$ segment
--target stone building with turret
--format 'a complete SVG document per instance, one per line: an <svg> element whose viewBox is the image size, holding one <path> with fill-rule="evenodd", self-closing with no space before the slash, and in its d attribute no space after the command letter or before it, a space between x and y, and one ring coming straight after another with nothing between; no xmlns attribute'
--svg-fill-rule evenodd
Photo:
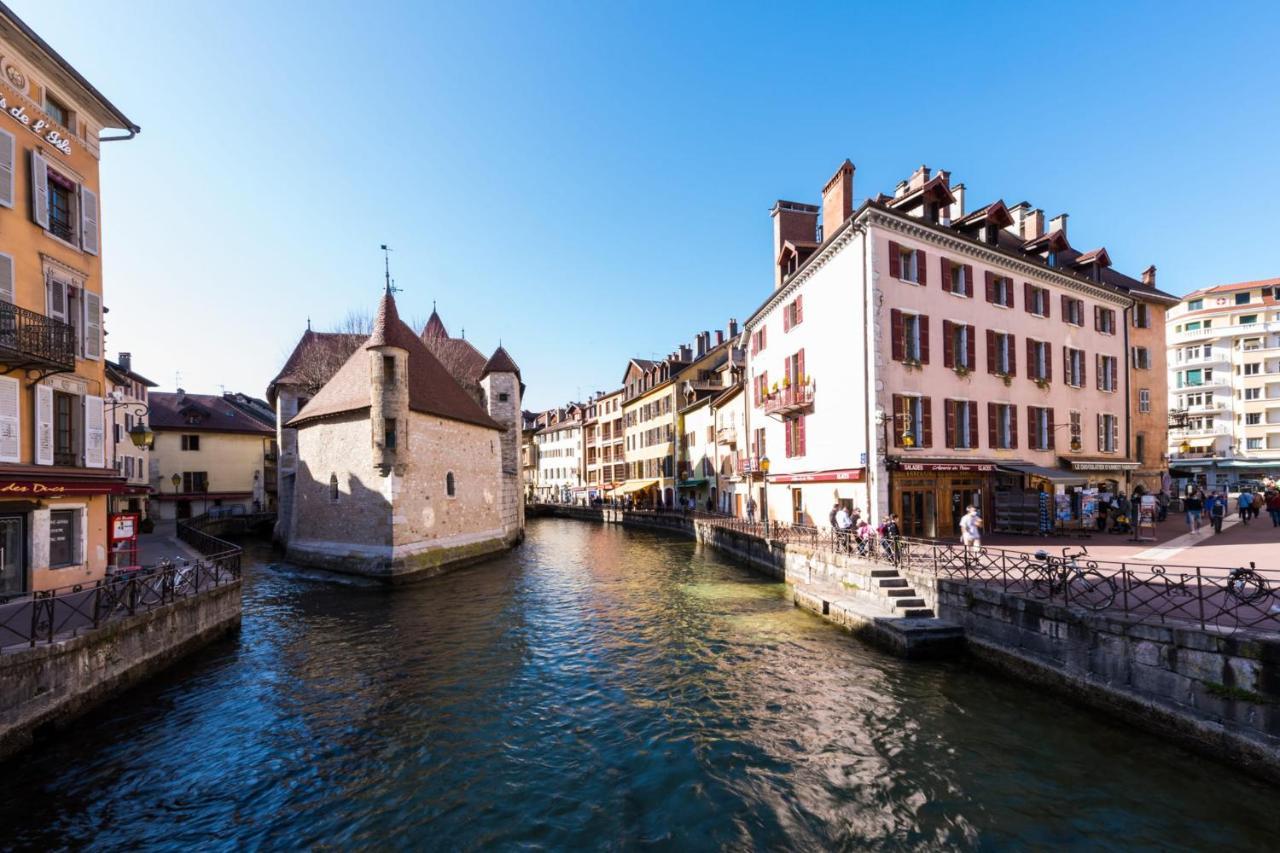
<svg viewBox="0 0 1280 853"><path fill-rule="evenodd" d="M520 487L519 449L522 387L518 366L500 346L488 360L463 340L449 338L435 312L421 337L400 320L391 291L383 295L371 334L281 428L291 430L295 457L290 515L281 519L290 561L393 581L429 576L503 552L522 540L524 524Z"/></svg>

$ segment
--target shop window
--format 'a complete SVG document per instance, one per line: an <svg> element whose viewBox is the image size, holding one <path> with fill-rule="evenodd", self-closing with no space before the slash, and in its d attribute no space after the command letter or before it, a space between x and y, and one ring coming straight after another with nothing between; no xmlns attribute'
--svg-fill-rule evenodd
<svg viewBox="0 0 1280 853"><path fill-rule="evenodd" d="M200 436L196 434L183 434L181 437L181 451L200 451Z"/></svg>
<svg viewBox="0 0 1280 853"><path fill-rule="evenodd" d="M52 510L50 514L49 543L49 568L59 568L77 565L81 562L80 554L81 518L82 511L78 509Z"/></svg>

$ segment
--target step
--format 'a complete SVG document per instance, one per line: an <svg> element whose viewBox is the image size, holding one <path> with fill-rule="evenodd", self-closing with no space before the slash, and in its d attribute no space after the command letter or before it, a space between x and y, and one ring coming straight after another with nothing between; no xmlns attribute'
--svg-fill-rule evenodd
<svg viewBox="0 0 1280 853"><path fill-rule="evenodd" d="M915 598L917 594L912 587L900 587L896 588L888 588L882 590L883 594L891 598L900 598L904 597Z"/></svg>
<svg viewBox="0 0 1280 853"><path fill-rule="evenodd" d="M932 608L926 607L910 607L897 610L895 614L906 618L931 618L934 616Z"/></svg>
<svg viewBox="0 0 1280 853"><path fill-rule="evenodd" d="M882 568L878 569L873 569L869 572L871 577L898 577L899 573L897 569L889 568Z"/></svg>
<svg viewBox="0 0 1280 853"><path fill-rule="evenodd" d="M909 584L906 579L894 577L896 578L880 578L876 579L878 588L909 588Z"/></svg>
<svg viewBox="0 0 1280 853"><path fill-rule="evenodd" d="M896 611L906 609L924 607L928 605L923 598L917 597L910 598L901 598L892 600L892 605Z"/></svg>

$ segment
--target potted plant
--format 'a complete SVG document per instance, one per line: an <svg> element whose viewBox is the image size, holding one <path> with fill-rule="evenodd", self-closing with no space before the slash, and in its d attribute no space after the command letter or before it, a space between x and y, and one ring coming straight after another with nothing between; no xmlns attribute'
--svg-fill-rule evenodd
<svg viewBox="0 0 1280 853"><path fill-rule="evenodd" d="M956 375L960 378L968 378L972 371L966 365L960 364L956 364L953 369Z"/></svg>
<svg viewBox="0 0 1280 853"><path fill-rule="evenodd" d="M1012 383L1012 376L1005 372L997 372L997 376L1002 380L1005 386L1010 386Z"/></svg>
<svg viewBox="0 0 1280 853"><path fill-rule="evenodd" d="M906 358L902 363L907 370L921 370L923 365L919 359L913 358Z"/></svg>
<svg viewBox="0 0 1280 853"><path fill-rule="evenodd" d="M1034 381L1038 388L1042 390L1047 390L1051 383L1047 378L1041 377L1037 377Z"/></svg>

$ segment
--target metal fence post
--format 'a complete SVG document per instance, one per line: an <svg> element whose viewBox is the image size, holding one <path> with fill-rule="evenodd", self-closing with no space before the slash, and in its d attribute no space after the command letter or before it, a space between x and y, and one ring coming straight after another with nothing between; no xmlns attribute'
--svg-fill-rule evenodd
<svg viewBox="0 0 1280 853"><path fill-rule="evenodd" d="M1197 597L1200 626L1202 630L1206 629L1204 610L1204 597L1201 568L1196 565Z"/></svg>

